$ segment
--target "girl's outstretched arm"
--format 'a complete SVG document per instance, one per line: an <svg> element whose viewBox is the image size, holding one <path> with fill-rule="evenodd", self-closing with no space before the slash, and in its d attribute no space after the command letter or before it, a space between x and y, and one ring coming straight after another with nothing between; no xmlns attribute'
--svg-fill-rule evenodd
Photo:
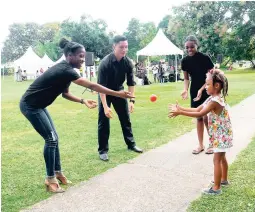
<svg viewBox="0 0 255 212"><path fill-rule="evenodd" d="M200 107L194 108L186 108L179 106L180 110L188 112L198 112L202 110L203 109L203 105L198 106Z"/></svg>
<svg viewBox="0 0 255 212"><path fill-rule="evenodd" d="M210 112L211 111L215 110L215 108L219 105L217 105L218 103L213 101L209 103L199 111L186 111L182 110L177 107L174 109L173 107L168 116L169 118L179 116L177 115L182 115L192 117L200 117L204 116Z"/></svg>
<svg viewBox="0 0 255 212"><path fill-rule="evenodd" d="M203 105L198 106L200 107L194 108L187 108L183 107L178 104L178 101L176 101L176 104L169 104L169 111L170 113L173 109L174 111L177 106L178 108L179 109L183 111L192 112L198 112L202 110L203 109Z"/></svg>

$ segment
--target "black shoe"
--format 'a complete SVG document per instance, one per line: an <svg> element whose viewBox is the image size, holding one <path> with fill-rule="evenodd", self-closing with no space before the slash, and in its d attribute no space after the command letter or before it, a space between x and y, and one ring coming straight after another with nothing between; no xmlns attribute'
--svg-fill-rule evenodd
<svg viewBox="0 0 255 212"><path fill-rule="evenodd" d="M99 158L104 161L108 161L109 159L107 153L102 153L104 154L99 154Z"/></svg>
<svg viewBox="0 0 255 212"><path fill-rule="evenodd" d="M143 153L143 150L136 146L132 146L134 147L128 147L128 151L129 150L139 153Z"/></svg>

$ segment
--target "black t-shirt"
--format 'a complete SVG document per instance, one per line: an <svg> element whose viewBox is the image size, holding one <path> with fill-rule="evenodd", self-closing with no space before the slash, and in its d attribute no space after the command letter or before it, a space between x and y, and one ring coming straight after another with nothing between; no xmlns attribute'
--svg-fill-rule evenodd
<svg viewBox="0 0 255 212"><path fill-rule="evenodd" d="M133 73L133 66L129 58L128 57L124 57L119 61L118 61L113 53L112 53L104 57L99 66L98 71L98 84L100 84L108 88L116 91L124 89L123 84L126 78L127 80L127 85L130 86L134 86L135 84Z"/></svg>
<svg viewBox="0 0 255 212"><path fill-rule="evenodd" d="M63 61L53 66L46 71L31 84L25 93L22 97L22 101L25 101L27 104L36 108L44 108L51 104L54 100L70 86L71 82L80 78L80 75L72 68L70 64L63 60Z"/></svg>
<svg viewBox="0 0 255 212"><path fill-rule="evenodd" d="M214 67L214 65L209 56L204 54L200 52L198 52L194 54L196 55L190 56L188 56L184 57L181 63L182 70L188 72L191 78L191 81L190 92L192 96L196 96L197 95L197 91L205 84L206 76L207 72Z"/></svg>

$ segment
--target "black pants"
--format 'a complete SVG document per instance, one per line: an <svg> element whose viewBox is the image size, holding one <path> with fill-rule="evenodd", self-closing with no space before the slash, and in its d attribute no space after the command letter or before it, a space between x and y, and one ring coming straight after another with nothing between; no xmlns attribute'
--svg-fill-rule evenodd
<svg viewBox="0 0 255 212"><path fill-rule="evenodd" d="M158 82L157 81L157 74L153 74L154 78L154 83Z"/></svg>
<svg viewBox="0 0 255 212"><path fill-rule="evenodd" d="M109 108L112 104L114 108L118 115L119 119L122 129L124 139L128 147L132 147L135 146L135 143L132 131L128 108L128 104L126 99L110 96L106 96L107 104ZM99 146L98 150L99 154L107 153L109 149L108 144L109 137L110 133L110 120L105 115L103 106L100 97L99 98L99 108L98 129L98 142Z"/></svg>
<svg viewBox="0 0 255 212"><path fill-rule="evenodd" d="M38 109L28 105L27 103L21 100L20 103L20 109L23 114L30 122L36 131L42 136L45 141L44 150L44 156L46 167L47 176L55 176L55 171L61 171L60 157L58 141L58 135L52 120L46 108L40 108Z"/></svg>

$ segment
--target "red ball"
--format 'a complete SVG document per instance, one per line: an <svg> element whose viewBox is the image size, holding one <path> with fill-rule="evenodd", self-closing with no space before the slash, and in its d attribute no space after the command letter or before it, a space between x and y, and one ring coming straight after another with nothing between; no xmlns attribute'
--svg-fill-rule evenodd
<svg viewBox="0 0 255 212"><path fill-rule="evenodd" d="M150 97L150 101L153 102L155 102L157 100L157 96L154 94L153 93Z"/></svg>

